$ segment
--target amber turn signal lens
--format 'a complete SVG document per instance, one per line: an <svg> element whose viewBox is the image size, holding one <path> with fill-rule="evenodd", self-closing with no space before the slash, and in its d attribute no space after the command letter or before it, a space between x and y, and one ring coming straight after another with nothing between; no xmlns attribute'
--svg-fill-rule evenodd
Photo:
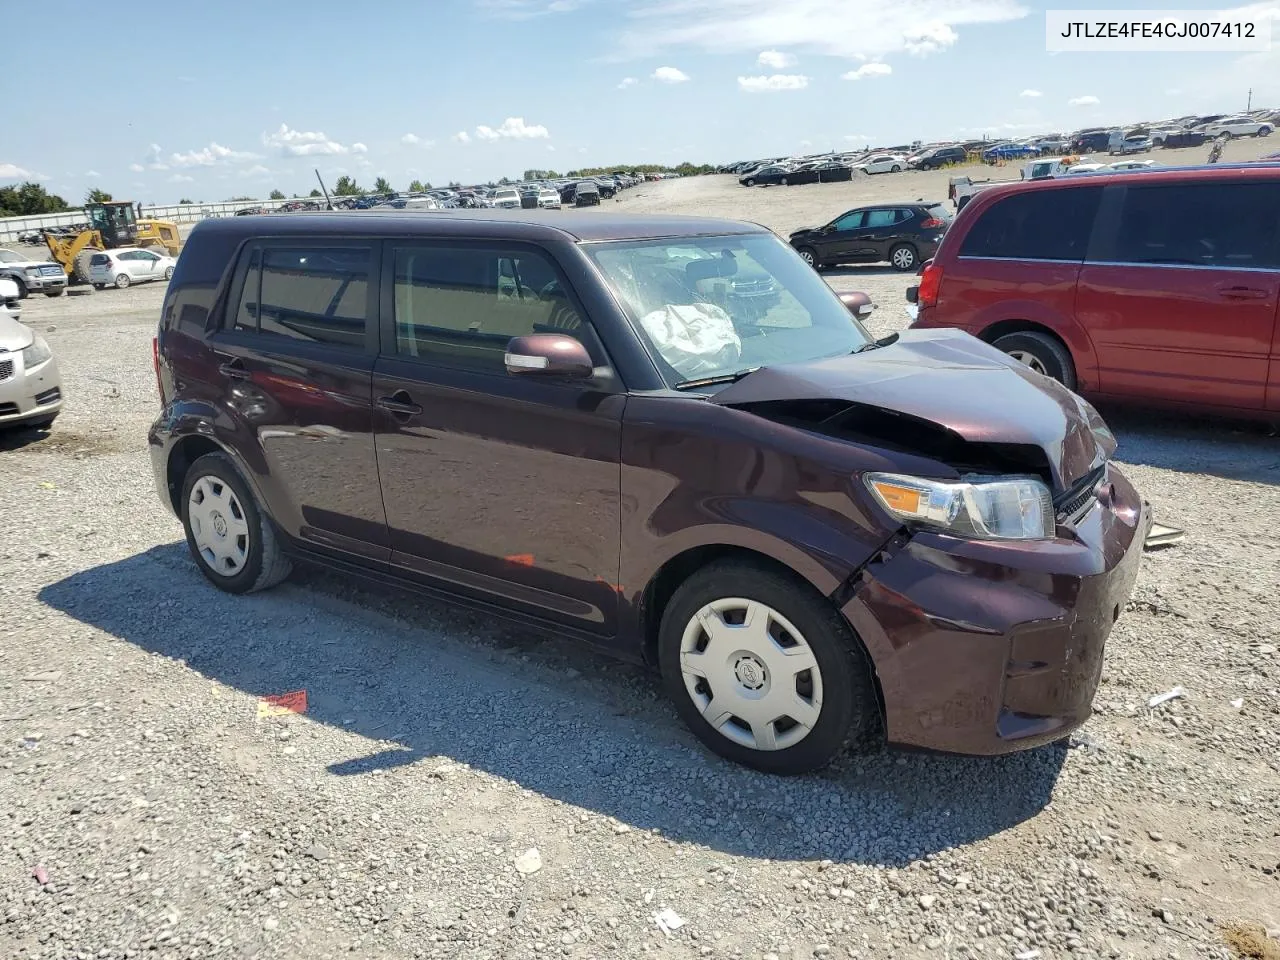
<svg viewBox="0 0 1280 960"><path fill-rule="evenodd" d="M886 505L891 509L904 514L919 514L923 494L920 490L908 488L883 481L873 481L873 485Z"/></svg>

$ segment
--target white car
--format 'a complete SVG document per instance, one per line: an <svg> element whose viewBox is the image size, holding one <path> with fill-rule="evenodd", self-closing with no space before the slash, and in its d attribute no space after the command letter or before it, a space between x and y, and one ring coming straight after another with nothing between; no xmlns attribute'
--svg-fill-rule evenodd
<svg viewBox="0 0 1280 960"><path fill-rule="evenodd" d="M58 365L46 341L26 326L18 322L16 309L11 309L8 304L16 305L18 296L17 284L9 278L0 278L0 428L15 427L47 429L61 410L63 400Z"/></svg>
<svg viewBox="0 0 1280 960"><path fill-rule="evenodd" d="M513 188L499 188L491 194L492 206L496 208L507 209L519 209L521 206L521 200L519 192Z"/></svg>
<svg viewBox="0 0 1280 960"><path fill-rule="evenodd" d="M1261 137L1270 135L1274 130L1274 124L1244 116L1226 118L1206 124L1198 128L1212 138L1224 133L1231 137L1244 136L1252 136Z"/></svg>
<svg viewBox="0 0 1280 960"><path fill-rule="evenodd" d="M1157 161L1148 159L1142 159L1140 160L1127 160L1114 162L1107 165L1107 169L1117 171L1128 171L1149 169L1161 166Z"/></svg>
<svg viewBox="0 0 1280 960"><path fill-rule="evenodd" d="M137 248L118 248L94 253L90 260L90 280L97 289L113 286L123 289L132 283L171 278L177 259L149 249Z"/></svg>
<svg viewBox="0 0 1280 960"><path fill-rule="evenodd" d="M538 207L542 209L561 209L562 203L560 195L556 190L544 187L539 190L538 195Z"/></svg>
<svg viewBox="0 0 1280 960"><path fill-rule="evenodd" d="M853 169L861 169L868 174L891 173L900 172L908 167L906 156L894 154L876 154L858 163L853 165Z"/></svg>

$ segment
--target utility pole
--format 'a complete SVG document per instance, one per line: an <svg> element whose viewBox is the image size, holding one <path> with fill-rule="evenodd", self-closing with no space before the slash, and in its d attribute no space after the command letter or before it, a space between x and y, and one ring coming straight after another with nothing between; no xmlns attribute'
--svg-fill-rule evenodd
<svg viewBox="0 0 1280 960"><path fill-rule="evenodd" d="M1252 90L1250 87L1248 93L1248 98L1246 112L1251 112L1251 106Z"/></svg>

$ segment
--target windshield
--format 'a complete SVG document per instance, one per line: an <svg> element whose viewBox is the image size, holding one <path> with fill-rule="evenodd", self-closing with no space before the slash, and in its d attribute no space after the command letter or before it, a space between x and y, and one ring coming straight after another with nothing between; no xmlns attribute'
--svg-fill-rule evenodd
<svg viewBox="0 0 1280 960"><path fill-rule="evenodd" d="M0 262L16 263L21 262L32 262L14 251L0 249Z"/></svg>
<svg viewBox="0 0 1280 960"><path fill-rule="evenodd" d="M627 307L642 337L671 386L686 380L728 376L761 367L849 354L873 341L865 329L856 321L823 280L790 247L771 234L741 235L583 244L622 303Z"/></svg>

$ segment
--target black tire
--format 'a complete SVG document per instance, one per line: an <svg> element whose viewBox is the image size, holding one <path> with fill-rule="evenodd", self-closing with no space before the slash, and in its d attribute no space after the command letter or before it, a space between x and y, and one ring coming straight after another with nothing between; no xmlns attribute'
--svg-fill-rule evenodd
<svg viewBox="0 0 1280 960"><path fill-rule="evenodd" d="M816 252L813 247L804 246L797 249L801 257L805 259L815 270L820 269L821 265Z"/></svg>
<svg viewBox="0 0 1280 960"><path fill-rule="evenodd" d="M10 276L6 278L13 280L18 290L18 299L25 299L29 296L29 292L25 283L22 279L16 276Z"/></svg>
<svg viewBox="0 0 1280 960"><path fill-rule="evenodd" d="M114 277L114 286L118 289L127 289L131 284L131 278L127 273L122 272Z"/></svg>
<svg viewBox="0 0 1280 960"><path fill-rule="evenodd" d="M914 245L907 243L901 243L894 246L889 252L888 258L891 265L896 269L902 272L914 271L917 267L919 262L919 257Z"/></svg>
<svg viewBox="0 0 1280 960"><path fill-rule="evenodd" d="M1272 132L1272 129L1267 127L1262 127L1257 132L1256 136L1260 138L1269 136Z"/></svg>
<svg viewBox="0 0 1280 960"><path fill-rule="evenodd" d="M44 291L45 295L50 298L54 298L62 296L65 293L66 287L57 287L59 288Z"/></svg>
<svg viewBox="0 0 1280 960"><path fill-rule="evenodd" d="M785 177L781 179L781 185L786 186L790 186L791 182L789 178Z"/></svg>
<svg viewBox="0 0 1280 960"><path fill-rule="evenodd" d="M201 456L190 466L184 479L180 504L180 513L189 549L197 566L210 582L222 590L236 594L255 592L274 586L285 579L292 570L291 561L285 554L273 523L261 511L250 489L229 457L221 452ZM237 573L226 575L213 569L198 549L189 514L191 494L197 482L207 477L229 487L241 508L249 532L245 563Z"/></svg>
<svg viewBox="0 0 1280 960"><path fill-rule="evenodd" d="M744 185L748 187L754 186L756 182L753 178L749 178L744 181Z"/></svg>
<svg viewBox="0 0 1280 960"><path fill-rule="evenodd" d="M164 278L167 282L172 279L174 268L171 266L165 269Z"/></svg>
<svg viewBox="0 0 1280 960"><path fill-rule="evenodd" d="M748 561L728 561L713 564L695 573L678 588L665 608L659 635L659 658L664 686L684 722L713 751L725 758L765 772L787 775L807 773L826 766L851 746L865 747L882 743L882 723L870 660L844 618L807 583L796 576ZM766 604L795 626L813 653L822 681L823 698L815 724L803 738L783 749L763 750L742 744L717 731L704 717L685 684L681 668L681 646L686 626L704 606L723 598L741 598Z"/></svg>
<svg viewBox="0 0 1280 960"><path fill-rule="evenodd" d="M1050 334L1033 331L1026 331L998 337L992 345L1008 354L1023 354L1034 358L1033 369L1037 363L1042 369L1044 375L1056 380L1071 390L1075 390L1077 381L1075 368L1070 352L1058 338Z"/></svg>
<svg viewBox="0 0 1280 960"><path fill-rule="evenodd" d="M899 164L894 164L891 168L890 172L895 173L901 172L902 168Z"/></svg>

